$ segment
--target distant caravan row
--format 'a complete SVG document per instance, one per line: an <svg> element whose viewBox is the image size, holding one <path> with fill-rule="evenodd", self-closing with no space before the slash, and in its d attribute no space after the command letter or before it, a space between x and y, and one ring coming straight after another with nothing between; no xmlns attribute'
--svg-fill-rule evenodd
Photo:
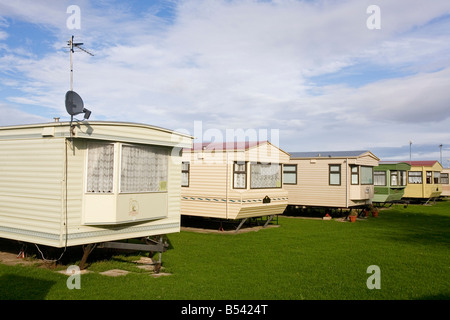
<svg viewBox="0 0 450 320"><path fill-rule="evenodd" d="M339 208L343 209L362 208L372 203L390 203L408 200L427 201L443 196L449 196L448 169L443 169L438 161L382 161L370 151L294 152L288 153L266 141L251 142L195 143L192 148L183 149L182 172L181 215L228 219L243 219L254 217L278 215L284 213L287 206L304 207Z"/></svg>

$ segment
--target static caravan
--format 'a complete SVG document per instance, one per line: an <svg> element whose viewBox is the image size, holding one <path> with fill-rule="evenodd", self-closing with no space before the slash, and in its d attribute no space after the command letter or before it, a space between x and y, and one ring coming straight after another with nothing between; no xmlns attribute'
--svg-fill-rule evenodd
<svg viewBox="0 0 450 320"><path fill-rule="evenodd" d="M51 123L0 127L0 237L59 248L172 233L180 231L181 149L192 146L192 137L161 128L143 124L112 122L55 122Z"/></svg>
<svg viewBox="0 0 450 320"><path fill-rule="evenodd" d="M289 162L289 155L277 147L266 141L247 142L201 143L194 143L193 149L183 149L182 188L181 215L228 219L245 219L253 217L281 215L288 204L288 192L283 188L282 179L282 164Z"/></svg>
<svg viewBox="0 0 450 320"><path fill-rule="evenodd" d="M442 192L440 196L445 197L449 197L450 195L450 187L449 180L450 168L444 168L441 172L440 178L441 180L442 188Z"/></svg>
<svg viewBox="0 0 450 320"><path fill-rule="evenodd" d="M292 152L289 164L284 166L284 187L289 191L289 205L312 207L347 208L362 206L371 203L374 194L373 173L374 167L378 165L379 159L369 151L334 151L332 152Z"/></svg>
<svg viewBox="0 0 450 320"><path fill-rule="evenodd" d="M388 161L380 161L378 166L374 168L374 193L373 202L380 203L390 203L402 200L407 183L407 172L412 168L410 164L404 162Z"/></svg>
<svg viewBox="0 0 450 320"><path fill-rule="evenodd" d="M443 168L438 161L433 160L431 161L404 161L412 166L408 173L408 181L405 189L404 198L419 199L427 200L439 197L442 191L442 186L440 180L440 173Z"/></svg>

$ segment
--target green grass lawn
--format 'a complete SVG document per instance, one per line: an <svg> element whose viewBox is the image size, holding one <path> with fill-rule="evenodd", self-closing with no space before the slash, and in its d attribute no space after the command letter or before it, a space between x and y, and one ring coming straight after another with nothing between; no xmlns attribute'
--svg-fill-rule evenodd
<svg viewBox="0 0 450 320"><path fill-rule="evenodd" d="M66 285L67 276L59 274L52 270L30 266L14 266L0 265L0 299L162 299L263 300L324 300L361 300L383 299L387 300L436 299L450 299L450 201L441 201L432 206L410 205L406 208L397 206L381 211L378 218L369 217L356 223L302 219L279 216L279 226L258 231L238 234L205 234L185 231L168 235L171 247L163 255L164 272L173 274L155 279L139 269L131 262L136 256L119 256L112 259L91 261L89 268L92 272L81 276L81 289L69 290ZM366 280L372 275L366 272L371 264L380 267L380 289L367 289ZM98 272L115 268L126 269L132 272L125 276L117 277L103 276Z"/></svg>

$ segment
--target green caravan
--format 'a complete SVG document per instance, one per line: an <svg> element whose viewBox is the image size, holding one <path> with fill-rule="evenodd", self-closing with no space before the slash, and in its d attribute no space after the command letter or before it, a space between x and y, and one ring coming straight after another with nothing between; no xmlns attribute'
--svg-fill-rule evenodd
<svg viewBox="0 0 450 320"><path fill-rule="evenodd" d="M407 173L410 169L411 165L405 162L387 161L380 161L378 166L374 168L374 196L372 201L375 203L390 203L399 201L403 198L406 186L407 186Z"/></svg>

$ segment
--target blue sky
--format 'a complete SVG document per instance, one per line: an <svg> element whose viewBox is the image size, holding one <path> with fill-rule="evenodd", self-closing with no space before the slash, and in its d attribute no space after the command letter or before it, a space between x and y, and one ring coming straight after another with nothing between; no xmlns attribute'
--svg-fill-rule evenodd
<svg viewBox="0 0 450 320"><path fill-rule="evenodd" d="M202 141L233 138L233 133L244 132L253 138L267 138L287 151L355 150L368 149L384 160L408 160L411 140L413 160L440 160L440 144L442 144L443 166L450 165L450 2L445 0L312 1L286 0L259 1L253 0L79 1L62 1L0 0L0 125L9 125L52 121L53 117L69 120L64 105L64 94L70 87L70 63L67 42L72 35L93 53L93 57L81 52L74 53L74 90L81 95L87 108L93 111L90 120L103 120L141 122L194 134ZM80 29L69 29L67 9L71 4L80 7ZM379 29L368 29L366 22L371 16L366 9L375 3L380 9Z"/></svg>

